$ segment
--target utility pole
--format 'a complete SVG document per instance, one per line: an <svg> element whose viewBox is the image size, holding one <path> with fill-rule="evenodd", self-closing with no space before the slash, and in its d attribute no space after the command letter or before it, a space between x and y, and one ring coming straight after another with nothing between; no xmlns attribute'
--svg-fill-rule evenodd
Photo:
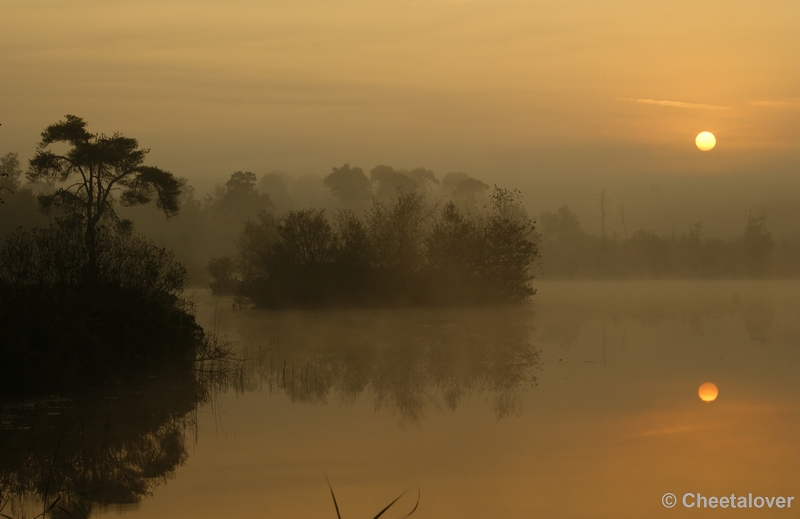
<svg viewBox="0 0 800 519"><path fill-rule="evenodd" d="M597 201L601 211L601 237L603 242L605 243L605 219L607 215L611 208L610 206L611 198L606 195L605 191L601 189L598 194Z"/></svg>
<svg viewBox="0 0 800 519"><path fill-rule="evenodd" d="M618 207L621 219L621 223L622 223L625 240L626 242L627 240L627 235L625 222L624 209L624 205L620 204Z"/></svg>

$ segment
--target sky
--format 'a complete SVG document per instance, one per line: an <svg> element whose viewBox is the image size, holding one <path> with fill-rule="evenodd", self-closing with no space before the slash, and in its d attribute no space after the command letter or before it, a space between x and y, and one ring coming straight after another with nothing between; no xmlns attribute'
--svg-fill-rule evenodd
<svg viewBox="0 0 800 519"><path fill-rule="evenodd" d="M192 1L1 0L3 17L0 45L0 154L15 150L23 160L32 157L40 131L71 113L85 118L94 133L122 132L150 150L149 162L188 179L202 190L240 170L323 176L343 162L369 169L381 163L400 168L426 167L441 175L460 170L485 181L520 189L537 212L568 203L591 225L596 191L604 188L634 222L663 231L704 220L707 229L723 232L745 224L722 224L723 215L744 218L749 207L770 213L776 226L790 232L795 214L786 208L800 202L800 47L797 43L800 5L797 1L650 1L392 0ZM717 135L717 148L703 153L693 145L696 134L707 129Z"/></svg>

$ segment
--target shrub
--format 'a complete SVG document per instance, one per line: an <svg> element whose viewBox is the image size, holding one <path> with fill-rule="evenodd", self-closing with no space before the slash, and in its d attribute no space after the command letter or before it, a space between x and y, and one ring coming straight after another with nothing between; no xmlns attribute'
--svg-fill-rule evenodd
<svg viewBox="0 0 800 519"><path fill-rule="evenodd" d="M204 338L203 330L195 323L189 302L182 297L186 279L186 270L174 260L171 253L132 233L114 234L104 228L97 235L97 264L93 272L87 272L85 260L87 253L80 223L60 219L47 228L16 232L7 237L0 251L0 387L3 393L28 393L31 387L42 389L97 382L134 370L147 370L163 362L191 363Z"/></svg>

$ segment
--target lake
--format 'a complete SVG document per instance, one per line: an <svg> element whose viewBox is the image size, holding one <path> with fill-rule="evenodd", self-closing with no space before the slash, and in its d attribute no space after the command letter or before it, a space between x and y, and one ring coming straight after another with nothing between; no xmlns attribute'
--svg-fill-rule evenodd
<svg viewBox="0 0 800 519"><path fill-rule="evenodd" d="M305 311L236 310L231 300L198 293L197 317L203 326L236 343L246 367L226 378L208 377L200 383L164 374L131 384L121 382L88 395L55 395L51 398L3 403L0 418L0 483L6 500L14 489L27 488L28 498L13 499L2 512L15 518L35 516L56 497L46 480L69 482L90 517L316 517L337 517L326 477L334 490L342 518L370 518L408 489L383 517L400 518L419 504L413 518L609 518L684 517L690 504L749 499L749 512L709 506L697 512L709 517L796 516L800 491L800 281L551 281L535 283L538 291L531 305L487 308ZM719 398L708 404L698 398L698 387L709 380L719 388ZM677 495L674 509L661 504L666 492ZM52 516L67 517L56 505Z"/></svg>

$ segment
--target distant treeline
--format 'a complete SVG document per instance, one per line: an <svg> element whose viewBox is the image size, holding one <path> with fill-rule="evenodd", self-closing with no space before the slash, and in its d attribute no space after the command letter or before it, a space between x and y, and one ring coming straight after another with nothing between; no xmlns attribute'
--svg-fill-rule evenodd
<svg viewBox="0 0 800 519"><path fill-rule="evenodd" d="M584 232L576 215L568 206L562 206L556 212L541 212L539 223L541 238L541 274L546 278L736 278L791 277L800 275L800 244L787 240L776 242L767 228L765 218L750 215L741 236L725 239L702 236L702 223L696 223L689 232L663 236L647 230L639 230L624 238L617 235L604 237L593 236Z"/></svg>
<svg viewBox="0 0 800 519"><path fill-rule="evenodd" d="M184 179L179 201L180 213L166 223L153 204L130 208L119 207L120 216L133 220L138 231L154 239L157 244L173 251L177 260L187 266L190 281L196 285L212 283L216 291L232 291L230 279L244 281L241 242L246 224L249 232L260 226L292 226L295 219L324 218L335 243L342 243L340 219L355 219L368 229L374 202L385 207L394 203L399 193L424 195L419 202L429 208L436 207L429 215L424 226L427 233L450 201L459 215L477 225L477 215L491 212L490 185L464 173L448 173L440 178L425 168L406 170L380 165L367 171L345 164L323 177L293 177L277 171L258 176L248 171L237 171L223 184L201 199L196 198L194 190ZM775 239L768 230L768 222L761 216L752 216L742 224L742 234L732 238L704 237L700 223L687 232L662 235L643 229L621 236L604 233L600 237L586 232L574 212L566 205L557 210L541 212L531 241L538 241L540 257L532 272L547 279L652 277L663 278L725 278L794 277L800 275L800 244L797 240ZM40 185L21 186L18 180L22 172L14 154L7 154L0 165L5 176L0 179L3 217L0 221L0 234L6 235L18 226L46 226L49 220L38 212L34 193L53 188ZM424 265L427 261L427 242L421 238L420 252ZM314 211L324 211L324 217L311 216ZM232 273L225 277L219 277L221 271Z"/></svg>
<svg viewBox="0 0 800 519"><path fill-rule="evenodd" d="M410 170L396 170L389 166L377 166L367 173L360 168L344 164L322 179L318 177L292 177L282 172L271 172L258 177L250 171L239 171L232 173L225 183L216 186L213 192L201 198L197 198L193 189L185 180L179 202L181 212L166 225L159 212L148 206L120 209L120 215L133 220L137 230L155 239L157 243L174 251L176 258L187 266L190 277L195 283L206 284L208 274L206 266L210 258L237 254L238 241L246 222L255 221L260 212L272 213L279 219L294 210L324 209L329 217L333 218L339 209L349 209L360 217L371 207L373 199L387 201L399 192L416 192L425 194L426 202L442 204L452 200L461 211L477 212L489 205L490 186L463 173L449 173L438 179L431 171L421 168Z"/></svg>
<svg viewBox="0 0 800 519"><path fill-rule="evenodd" d="M427 203L423 194L417 191L405 193L400 189L394 198L374 201L363 217L347 209L339 211L330 222L323 209L293 210L280 217L263 210L254 221L247 222L240 238L238 254L210 260L211 287L215 293L234 293L248 301L264 307L348 305L392 306L397 305L450 305L517 302L525 300L535 292L531 285L533 264L538 255L534 225L522 209L520 193L495 187L486 213L461 212L452 201L441 207Z"/></svg>

